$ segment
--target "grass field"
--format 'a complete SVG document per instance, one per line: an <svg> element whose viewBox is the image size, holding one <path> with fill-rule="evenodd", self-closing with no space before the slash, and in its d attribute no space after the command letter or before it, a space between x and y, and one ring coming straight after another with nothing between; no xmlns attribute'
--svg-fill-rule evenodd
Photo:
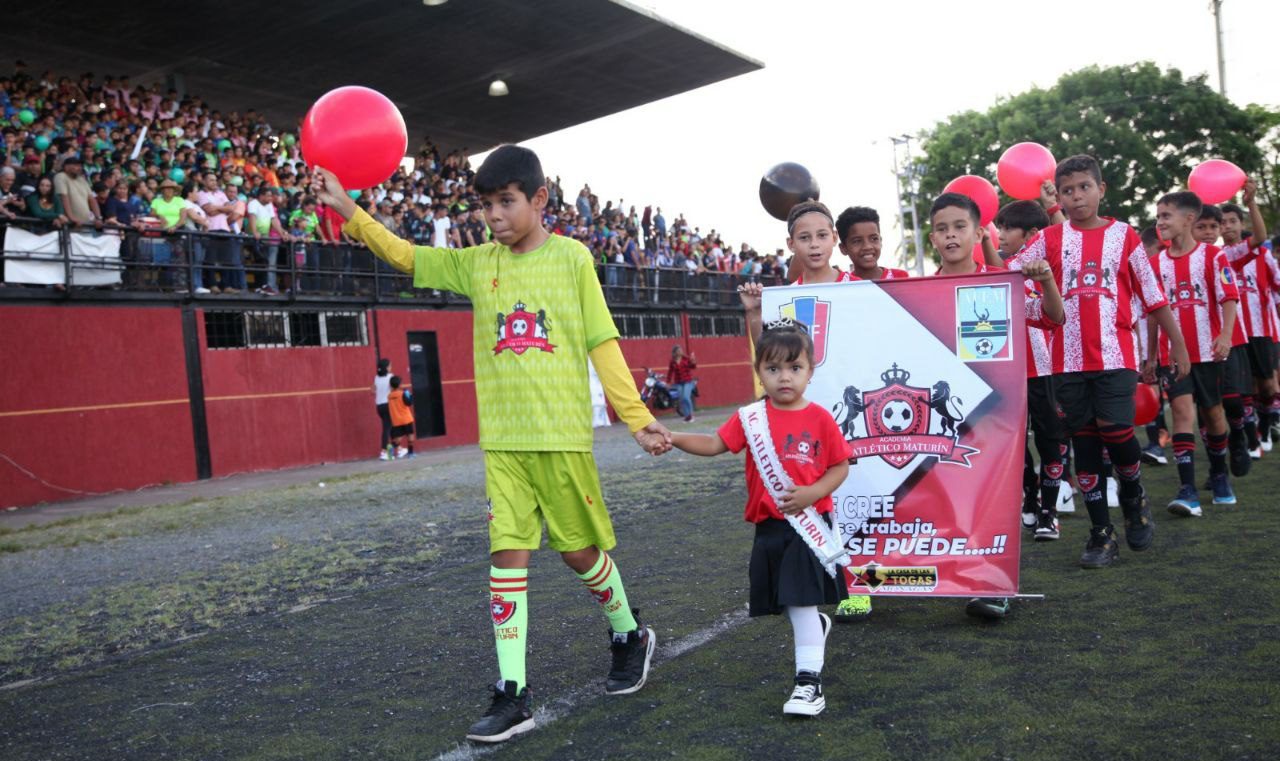
<svg viewBox="0 0 1280 761"><path fill-rule="evenodd" d="M609 659L604 620L576 579L551 553L540 553L531 572L529 672L540 728L497 749L472 749L461 737L487 705L486 684L496 676L488 618L481 473L474 449L421 458L415 469L101 515L0 535L0 759L21 759L674 758L1039 759L1280 759L1280 591L1276 544L1280 537L1280 451L1236 484L1240 508L1207 510L1204 519L1175 520L1160 508L1174 490L1173 467L1145 470L1158 521L1155 547L1143 554L1122 550L1118 566L1097 572L1077 568L1087 522L1083 516L1064 518L1064 540L1023 547L1022 588L1047 598L1017 602L1007 621L989 625L967 618L957 600L884 599L867 622L835 628L827 646L827 711L816 720L788 720L779 711L791 687L791 630L784 619L747 620L745 567L752 529L741 521L741 460L639 459L624 430L600 433L597 452L622 545L614 553L633 601L659 633L659 649L649 685L636 695L606 699L601 690ZM721 415L711 413L692 428L709 431Z"/></svg>

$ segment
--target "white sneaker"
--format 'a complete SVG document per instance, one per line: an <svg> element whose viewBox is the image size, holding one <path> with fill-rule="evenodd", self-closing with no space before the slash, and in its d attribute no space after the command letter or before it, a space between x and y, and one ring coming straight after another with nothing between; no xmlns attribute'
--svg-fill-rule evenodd
<svg viewBox="0 0 1280 761"><path fill-rule="evenodd" d="M408 454L408 449L402 447L397 449L396 454L396 458L399 459L406 457Z"/></svg>
<svg viewBox="0 0 1280 761"><path fill-rule="evenodd" d="M387 450L382 450L379 455L379 459L383 461L387 461L391 459L390 455Z"/></svg>
<svg viewBox="0 0 1280 761"><path fill-rule="evenodd" d="M1108 478L1106 485L1106 503L1109 508L1116 508L1120 506L1118 491L1118 481L1114 478Z"/></svg>
<svg viewBox="0 0 1280 761"><path fill-rule="evenodd" d="M1058 503L1056 512L1060 514L1065 513L1074 513L1076 509L1074 501L1074 491L1069 482L1064 478L1060 483Z"/></svg>
<svg viewBox="0 0 1280 761"><path fill-rule="evenodd" d="M211 294L211 291L207 288L203 287L199 287L194 289L193 293L199 295Z"/></svg>
<svg viewBox="0 0 1280 761"><path fill-rule="evenodd" d="M791 695L784 705L783 713L788 715L811 716L818 716L825 708L825 699L823 695L820 675L810 671L800 671L795 677L795 685Z"/></svg>
<svg viewBox="0 0 1280 761"><path fill-rule="evenodd" d="M1260 446L1249 451L1249 455L1251 459L1256 460L1262 459L1264 449Z"/></svg>
<svg viewBox="0 0 1280 761"><path fill-rule="evenodd" d="M1269 439L1260 442L1262 452L1268 452L1272 451L1273 447L1273 442Z"/></svg>
<svg viewBox="0 0 1280 761"><path fill-rule="evenodd" d="M1021 514L1021 519L1023 527L1029 529L1034 529L1037 524L1037 517L1036 513L1023 511Z"/></svg>

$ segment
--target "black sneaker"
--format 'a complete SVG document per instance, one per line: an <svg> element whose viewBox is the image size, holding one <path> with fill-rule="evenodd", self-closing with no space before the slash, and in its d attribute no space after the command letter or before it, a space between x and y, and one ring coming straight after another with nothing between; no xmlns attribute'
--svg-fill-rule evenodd
<svg viewBox="0 0 1280 761"><path fill-rule="evenodd" d="M965 613L969 616L986 620L999 620L1004 618L1010 610L1010 598L973 598L966 604Z"/></svg>
<svg viewBox="0 0 1280 761"><path fill-rule="evenodd" d="M638 626L636 630L626 633L610 632L610 646L612 654L612 665L606 681L606 695L620 695L633 693L641 689L645 683L656 644L656 636L653 630L640 622L638 611L633 609Z"/></svg>
<svg viewBox="0 0 1280 761"><path fill-rule="evenodd" d="M811 671L803 670L796 674L793 691L788 701L784 704L783 713L788 715L817 716L825 709L825 699L822 691L821 678L819 674Z"/></svg>
<svg viewBox="0 0 1280 761"><path fill-rule="evenodd" d="M1229 460L1231 475L1238 478L1246 476L1250 471L1252 462L1243 431L1231 430L1229 440Z"/></svg>
<svg viewBox="0 0 1280 761"><path fill-rule="evenodd" d="M1060 536L1060 525L1056 515L1052 510L1042 510L1039 515L1035 529L1034 536L1035 541L1050 541L1057 540Z"/></svg>
<svg viewBox="0 0 1280 761"><path fill-rule="evenodd" d="M1111 565L1118 557L1118 544L1115 539L1113 527L1109 525L1105 527L1091 527L1088 541L1085 550L1080 559L1081 567L1090 569L1101 568Z"/></svg>
<svg viewBox="0 0 1280 761"><path fill-rule="evenodd" d="M1145 492L1136 497L1121 500L1121 507L1125 520L1125 530L1126 542L1129 548L1134 551L1142 551L1148 548L1152 543L1154 534L1154 524Z"/></svg>
<svg viewBox="0 0 1280 761"><path fill-rule="evenodd" d="M527 687L517 693L515 681L506 681L492 687L493 696L491 706L481 719L471 726L466 736L468 740L489 743L496 743L505 741L535 728L535 723L529 705L529 691Z"/></svg>

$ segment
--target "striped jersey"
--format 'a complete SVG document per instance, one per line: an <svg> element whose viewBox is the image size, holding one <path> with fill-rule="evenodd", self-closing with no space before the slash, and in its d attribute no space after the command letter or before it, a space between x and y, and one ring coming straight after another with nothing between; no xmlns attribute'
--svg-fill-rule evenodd
<svg viewBox="0 0 1280 761"><path fill-rule="evenodd" d="M1157 257L1156 267L1175 319L1182 333L1192 363L1214 362L1212 342L1222 329L1222 303L1240 300L1234 272L1223 253L1215 246L1200 243L1191 252L1175 257L1171 256L1168 249L1161 250ZM1169 365L1169 337L1160 330L1159 348L1161 365ZM1235 332L1243 335L1238 318Z"/></svg>
<svg viewBox="0 0 1280 761"><path fill-rule="evenodd" d="M1125 223L1108 218L1104 226L1083 231L1066 222L1047 227L1008 263L1013 270L1033 261L1045 260L1049 263L1064 300L1066 321L1052 343L1053 374L1138 368L1138 349L1133 329L1135 295L1146 312L1166 306L1167 302L1137 233Z"/></svg>
<svg viewBox="0 0 1280 761"><path fill-rule="evenodd" d="M1280 288L1280 270L1273 255L1263 247L1254 247L1248 256L1231 261L1237 277L1237 283L1240 294L1239 318L1243 325L1244 331L1249 338L1264 337L1274 341L1280 338L1280 333L1274 301L1277 288ZM1233 247L1224 247L1224 254L1227 249Z"/></svg>

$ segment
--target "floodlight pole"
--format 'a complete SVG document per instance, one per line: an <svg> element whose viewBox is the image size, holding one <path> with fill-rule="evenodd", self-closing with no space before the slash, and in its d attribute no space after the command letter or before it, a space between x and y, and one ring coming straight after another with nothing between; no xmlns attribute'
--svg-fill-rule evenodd
<svg viewBox="0 0 1280 761"><path fill-rule="evenodd" d="M909 212L911 219L911 232L916 254L914 268L918 277L924 275L924 255L922 237L917 214L917 187L916 168L912 159L910 145L913 137L905 135L890 137L894 152L894 172L898 182L898 218L900 228L905 235L907 229L905 215ZM909 205L904 209L902 199L904 194L909 198ZM899 161L899 145L903 150L903 161Z"/></svg>
<svg viewBox="0 0 1280 761"><path fill-rule="evenodd" d="M1219 91L1222 96L1226 98L1225 66L1221 12L1222 0L1211 0L1211 9L1214 15L1216 38L1217 60L1219 79Z"/></svg>

